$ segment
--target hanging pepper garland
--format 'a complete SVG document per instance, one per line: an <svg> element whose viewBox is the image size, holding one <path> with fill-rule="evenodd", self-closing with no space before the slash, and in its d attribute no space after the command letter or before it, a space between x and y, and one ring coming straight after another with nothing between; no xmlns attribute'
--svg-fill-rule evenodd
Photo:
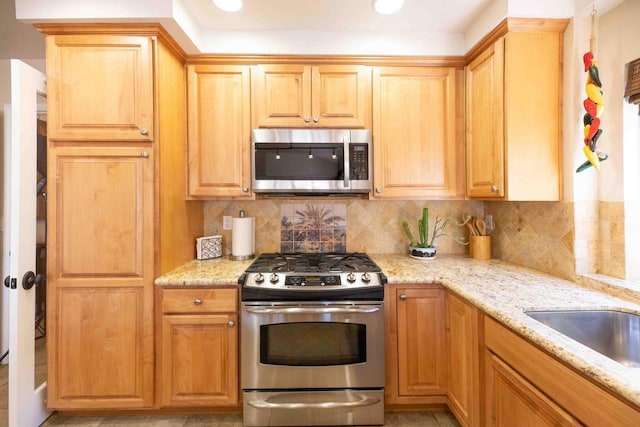
<svg viewBox="0 0 640 427"><path fill-rule="evenodd" d="M583 55L584 70L587 74L585 89L588 98L583 101L583 105L586 112L583 117L584 135L584 144L583 151L587 159L584 163L577 168L576 172L580 172L587 169L592 166L598 171L600 168L600 162L608 159L608 153L597 150L597 143L603 132L601 124L600 116L604 108L602 85L599 75L597 63L594 59L594 53L595 38L594 31L596 10L594 5L591 15L591 28L590 51Z"/></svg>

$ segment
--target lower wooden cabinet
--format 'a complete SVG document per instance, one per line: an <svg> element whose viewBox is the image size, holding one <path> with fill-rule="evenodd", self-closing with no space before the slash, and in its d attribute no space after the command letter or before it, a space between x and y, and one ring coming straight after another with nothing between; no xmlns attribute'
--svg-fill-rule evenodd
<svg viewBox="0 0 640 427"><path fill-rule="evenodd" d="M237 289L188 288L190 289L161 289L162 320L161 337L160 406L165 407L234 407L238 405L238 334Z"/></svg>
<svg viewBox="0 0 640 427"><path fill-rule="evenodd" d="M57 410L152 408L154 401L153 289L154 266L154 150L150 147L84 147L51 147L48 152L48 184L47 301L47 406Z"/></svg>
<svg viewBox="0 0 640 427"><path fill-rule="evenodd" d="M640 425L640 408L630 405L608 390L597 384L488 316L484 316L485 356L485 397L486 405L485 424L489 426L502 426L525 425L538 426L553 425L632 426Z"/></svg>
<svg viewBox="0 0 640 427"><path fill-rule="evenodd" d="M480 367L479 320L481 315L478 309L450 291L446 292L446 315L448 367L447 388L448 406L463 426L481 426L481 419Z"/></svg>
<svg viewBox="0 0 640 427"><path fill-rule="evenodd" d="M386 372L385 403L390 404L415 404L446 403L446 357L444 312L445 308L444 289L437 285L389 285L386 289L385 303L386 317Z"/></svg>
<svg viewBox="0 0 640 427"><path fill-rule="evenodd" d="M492 355L488 358L487 369L487 403L489 410L486 424L490 426L500 426L509 427L518 425L535 426L571 426L580 425L574 418L561 408L525 379L496 356Z"/></svg>

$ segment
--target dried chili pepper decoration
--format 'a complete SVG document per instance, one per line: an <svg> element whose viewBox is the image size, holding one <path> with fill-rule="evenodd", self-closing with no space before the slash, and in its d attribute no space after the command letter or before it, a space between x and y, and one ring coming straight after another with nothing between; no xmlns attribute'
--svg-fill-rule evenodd
<svg viewBox="0 0 640 427"><path fill-rule="evenodd" d="M577 168L576 173L580 172L587 169L592 166L598 171L600 167L600 162L608 159L608 154L598 150L597 143L603 132L600 116L604 108L604 99L598 67L593 52L595 43L594 24L596 11L594 7L591 13L591 27L590 50L583 55L584 70L587 74L585 88L587 98L583 101L583 105L586 112L583 117L584 135L584 144L583 151L587 160Z"/></svg>

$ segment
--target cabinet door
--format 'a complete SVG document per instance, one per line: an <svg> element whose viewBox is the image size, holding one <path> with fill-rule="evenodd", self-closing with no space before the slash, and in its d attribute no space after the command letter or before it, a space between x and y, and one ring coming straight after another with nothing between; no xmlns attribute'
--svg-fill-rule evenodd
<svg viewBox="0 0 640 427"><path fill-rule="evenodd" d="M48 112L48 136L50 140L99 141L152 141L154 134L154 104L153 51L154 41L153 37L110 35L56 35L46 37L48 102L51 107Z"/></svg>
<svg viewBox="0 0 640 427"><path fill-rule="evenodd" d="M303 65L259 65L254 68L253 82L254 86L254 97L253 101L255 121L255 127L302 127L311 124L311 66Z"/></svg>
<svg viewBox="0 0 640 427"><path fill-rule="evenodd" d="M451 293L447 291L446 302L447 342L448 350L448 369L447 394L450 409L455 413L458 420L465 426L479 426L481 418L480 414L479 367L478 320L478 309Z"/></svg>
<svg viewBox="0 0 640 427"><path fill-rule="evenodd" d="M371 118L371 70L368 66L348 65L324 65L312 68L312 122L322 127L357 128L370 128Z"/></svg>
<svg viewBox="0 0 640 427"><path fill-rule="evenodd" d="M420 67L377 67L373 73L373 128L374 150L374 176L375 198L398 199L417 199L461 197L465 190L459 189L463 184L463 167L457 168L457 160L463 156L462 144L457 144L456 125L456 81L454 68Z"/></svg>
<svg viewBox="0 0 640 427"><path fill-rule="evenodd" d="M162 333L162 406L233 406L238 404L238 364L236 315L163 315Z"/></svg>
<svg viewBox="0 0 640 427"><path fill-rule="evenodd" d="M250 185L251 180L250 137L250 68L245 66L188 65L188 126L189 196L195 198L251 198Z"/></svg>
<svg viewBox="0 0 640 427"><path fill-rule="evenodd" d="M466 71L466 125L467 193L468 197L489 198L501 198L505 196L504 147L504 39L500 39L468 65Z"/></svg>
<svg viewBox="0 0 640 427"><path fill-rule="evenodd" d="M388 299L391 325L388 329L387 345L393 346L389 350L392 354L387 359L387 403L420 403L420 399L410 399L413 397L442 396L446 395L446 359L445 350L444 291L440 288L392 286L389 291Z"/></svg>
<svg viewBox="0 0 640 427"><path fill-rule="evenodd" d="M153 343L153 300L154 214L153 153L150 149L106 148L54 148L49 151L48 175L53 182L49 185L48 212L49 223L47 244L48 260L47 329L48 335L48 406L53 409L102 409L151 407L153 403L154 348Z"/></svg>
<svg viewBox="0 0 640 427"><path fill-rule="evenodd" d="M508 427L519 425L536 426L573 426L580 425L574 418L557 405L525 379L494 355L490 355L488 360L487 385L487 426Z"/></svg>

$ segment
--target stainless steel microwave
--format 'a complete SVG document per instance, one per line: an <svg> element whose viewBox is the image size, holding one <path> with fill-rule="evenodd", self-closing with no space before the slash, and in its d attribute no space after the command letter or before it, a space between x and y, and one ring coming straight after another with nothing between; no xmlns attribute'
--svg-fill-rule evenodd
<svg viewBox="0 0 640 427"><path fill-rule="evenodd" d="M352 129L253 129L252 134L252 178L253 191L257 193L324 194L353 193L368 193L371 189L371 134L370 130Z"/></svg>

